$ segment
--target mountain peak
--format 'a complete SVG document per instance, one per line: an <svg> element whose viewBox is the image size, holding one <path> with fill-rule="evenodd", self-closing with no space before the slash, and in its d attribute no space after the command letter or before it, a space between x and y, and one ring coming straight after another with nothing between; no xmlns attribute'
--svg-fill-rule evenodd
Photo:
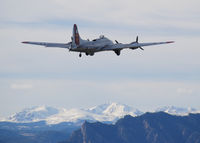
<svg viewBox="0 0 200 143"><path fill-rule="evenodd" d="M91 108L88 109L88 111L96 114L111 115L114 117L123 117L125 115L129 114L133 116L141 115L143 113L140 111L139 110L127 105L115 102L111 102L113 103L100 104L102 105L95 106Z"/></svg>
<svg viewBox="0 0 200 143"><path fill-rule="evenodd" d="M190 107L186 108L181 107L169 106L166 106L156 109L156 112L162 111L173 115L188 115L190 113L199 113L199 111L195 109Z"/></svg>
<svg viewBox="0 0 200 143"><path fill-rule="evenodd" d="M106 114L111 114L115 116L123 116L127 114L132 114L130 115L136 116L131 112L135 111L134 112L138 110L136 109L135 109L127 105L123 104L115 103L116 102L112 103L105 109L103 113Z"/></svg>
<svg viewBox="0 0 200 143"><path fill-rule="evenodd" d="M58 113L60 111L56 108L50 107L48 106L44 106L45 105L41 106L35 106L31 108L27 108L18 113L16 113L12 115L8 118L8 120L16 122L31 122L36 121L43 120L50 116Z"/></svg>

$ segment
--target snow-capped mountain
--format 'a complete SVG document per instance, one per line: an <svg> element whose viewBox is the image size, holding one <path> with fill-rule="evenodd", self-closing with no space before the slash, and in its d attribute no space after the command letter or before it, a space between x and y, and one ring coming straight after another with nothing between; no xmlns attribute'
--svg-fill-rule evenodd
<svg viewBox="0 0 200 143"><path fill-rule="evenodd" d="M165 112L169 114L176 115L182 115L180 116L188 115L190 113L200 113L200 111L190 107L186 108L171 106L163 106L165 107L158 108L154 111L157 112L161 111Z"/></svg>
<svg viewBox="0 0 200 143"><path fill-rule="evenodd" d="M9 117L8 120L14 122L29 122L40 121L44 120L49 124L56 124L62 122L71 122L75 123L82 122L85 120L91 121L110 122L114 122L125 115L130 114L128 115L137 116L142 114L142 112L129 106L123 104L115 103L112 103L108 104L104 104L87 109L67 109L61 108L63 109L55 108L51 107L41 106L25 109L24 110Z"/></svg>
<svg viewBox="0 0 200 143"><path fill-rule="evenodd" d="M99 114L110 115L118 117L119 116L123 116L128 114L134 116L140 115L143 113L137 109L134 108L130 106L123 104L116 103L112 103L110 104L104 104L90 108L87 110L92 113Z"/></svg>
<svg viewBox="0 0 200 143"><path fill-rule="evenodd" d="M25 109L18 113L16 113L12 115L8 118L9 121L18 122L32 122L44 120L50 116L54 115L59 113L59 110L55 108L51 107L43 106L38 106L34 107Z"/></svg>
<svg viewBox="0 0 200 143"><path fill-rule="evenodd" d="M142 112L129 106L122 104L114 103L110 103L112 104L104 104L87 109L76 109L64 110L58 114L51 116L45 120L49 123L52 124L53 124L65 121L66 122L77 122L85 120L93 121L108 122L114 122L125 115L130 114L128 115L137 116L142 114Z"/></svg>
<svg viewBox="0 0 200 143"><path fill-rule="evenodd" d="M6 119L2 117L0 117L0 123L2 121L6 121Z"/></svg>
<svg viewBox="0 0 200 143"><path fill-rule="evenodd" d="M27 122L46 121L47 124L57 124L63 122L69 122L79 124L83 123L85 120L93 122L97 121L114 123L116 121L120 118L126 115L137 116L142 114L144 113L139 110L134 108L126 105L124 104L115 103L112 103L108 104L104 104L90 108L86 109L74 109L56 108L45 106L39 106L25 109L20 112L13 115L7 118L6 121L17 122L23 123ZM157 112L162 111L170 114L181 115L188 115L188 113L200 113L200 111L197 110L193 108L183 108L171 106L164 106L166 107L159 108L153 111L153 112Z"/></svg>

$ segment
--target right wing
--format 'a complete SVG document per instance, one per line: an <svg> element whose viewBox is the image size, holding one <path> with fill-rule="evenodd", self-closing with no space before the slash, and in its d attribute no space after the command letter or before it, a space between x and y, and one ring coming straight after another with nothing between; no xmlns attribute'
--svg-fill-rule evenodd
<svg viewBox="0 0 200 143"><path fill-rule="evenodd" d="M166 44L174 43L174 41L168 41L166 42L158 42L144 43L137 43L137 42L130 44L130 48L140 47L147 46L157 45Z"/></svg>
<svg viewBox="0 0 200 143"><path fill-rule="evenodd" d="M157 42L147 43L143 43L133 42L129 44L124 44L118 43L111 45L106 46L103 50L120 50L128 48L132 49L136 49L139 48L144 49L141 47L146 46L158 45L165 44L174 43L174 41L168 41L166 42Z"/></svg>
<svg viewBox="0 0 200 143"><path fill-rule="evenodd" d="M69 49L71 45L71 42L67 43L55 43L41 42L37 42L23 41L25 42L21 42L25 44L30 44L43 46L48 47L53 47L64 48L68 48Z"/></svg>

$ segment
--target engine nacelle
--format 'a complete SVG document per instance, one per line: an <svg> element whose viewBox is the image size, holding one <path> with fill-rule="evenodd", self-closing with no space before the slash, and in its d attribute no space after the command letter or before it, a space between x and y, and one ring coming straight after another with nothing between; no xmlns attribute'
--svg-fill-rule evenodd
<svg viewBox="0 0 200 143"><path fill-rule="evenodd" d="M117 50L119 49L113 51L115 52L117 56L119 56L121 52L121 50Z"/></svg>

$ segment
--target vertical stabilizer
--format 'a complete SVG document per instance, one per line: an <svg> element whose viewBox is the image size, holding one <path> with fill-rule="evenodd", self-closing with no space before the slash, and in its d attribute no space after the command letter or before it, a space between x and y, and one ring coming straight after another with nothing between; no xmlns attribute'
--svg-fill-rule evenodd
<svg viewBox="0 0 200 143"><path fill-rule="evenodd" d="M79 35L77 26L75 23L73 29L73 34L72 43L76 45L76 46L80 45L82 40Z"/></svg>

